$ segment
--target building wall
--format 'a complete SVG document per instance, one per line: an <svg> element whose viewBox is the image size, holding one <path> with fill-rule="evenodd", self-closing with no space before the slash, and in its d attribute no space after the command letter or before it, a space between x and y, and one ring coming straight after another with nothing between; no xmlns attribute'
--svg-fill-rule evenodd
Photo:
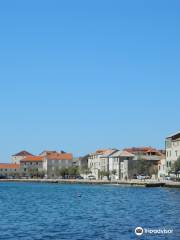
<svg viewBox="0 0 180 240"><path fill-rule="evenodd" d="M180 139L174 140L170 139L172 138L167 138L169 139L166 139L165 143L166 149L166 170L167 174L168 172L171 168L173 165L176 160L177 162L177 160L180 155Z"/></svg>
<svg viewBox="0 0 180 240"><path fill-rule="evenodd" d="M97 179L98 179L100 168L101 170L100 165L100 155L91 155L90 157L89 155L88 162L88 167L91 171L93 176L94 175L96 178Z"/></svg>
<svg viewBox="0 0 180 240"><path fill-rule="evenodd" d="M24 159L26 157L24 156L12 156L11 158L11 162L14 164L20 164L20 161Z"/></svg>
<svg viewBox="0 0 180 240"><path fill-rule="evenodd" d="M135 160L133 160L133 157L128 158L128 159L125 157L110 157L109 160L109 167L110 175L111 179L119 180L123 180L132 178L135 173ZM114 169L116 173L114 175L112 172Z"/></svg>
<svg viewBox="0 0 180 240"><path fill-rule="evenodd" d="M49 178L51 178L55 177L56 174L56 170L59 169L64 168L68 168L73 166L73 164L72 160L53 160L45 159L46 162L47 160L47 166L46 164L47 168L46 166L47 176Z"/></svg>
<svg viewBox="0 0 180 240"><path fill-rule="evenodd" d="M20 169L10 168L0 168L0 176L8 176L15 175L20 173Z"/></svg>
<svg viewBox="0 0 180 240"><path fill-rule="evenodd" d="M25 174L25 175L29 175L30 174L32 170L37 170L38 172L42 172L43 170L43 165L42 161L33 161L35 162L31 161L33 162L21 162L20 167L21 165L21 172Z"/></svg>
<svg viewBox="0 0 180 240"><path fill-rule="evenodd" d="M160 164L158 166L158 178L164 178L165 177L167 173L165 172L167 172L166 169L166 159L161 159Z"/></svg>

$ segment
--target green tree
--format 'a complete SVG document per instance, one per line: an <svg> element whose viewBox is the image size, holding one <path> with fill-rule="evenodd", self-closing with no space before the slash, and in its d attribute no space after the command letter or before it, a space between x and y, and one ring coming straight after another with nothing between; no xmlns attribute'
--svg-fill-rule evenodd
<svg viewBox="0 0 180 240"><path fill-rule="evenodd" d="M117 171L115 169L111 171L112 175L116 175Z"/></svg>
<svg viewBox="0 0 180 240"><path fill-rule="evenodd" d="M174 164L173 169L174 167L174 171L176 175L176 177L179 176L180 172L180 155L177 160Z"/></svg>
<svg viewBox="0 0 180 240"><path fill-rule="evenodd" d="M32 178L37 178L38 176L38 169L32 168L33 169L29 169L29 176Z"/></svg>
<svg viewBox="0 0 180 240"><path fill-rule="evenodd" d="M75 176L79 175L79 168L77 167L72 167L68 168L68 174L71 176Z"/></svg>
<svg viewBox="0 0 180 240"><path fill-rule="evenodd" d="M102 178L106 176L108 179L109 177L109 172L107 171L99 171L99 175L98 173L100 179L102 180Z"/></svg>
<svg viewBox="0 0 180 240"><path fill-rule="evenodd" d="M40 178L44 178L45 174L45 171L43 170L39 171L38 172L38 177Z"/></svg>
<svg viewBox="0 0 180 240"><path fill-rule="evenodd" d="M67 174L68 176L68 169L64 167L60 168L59 171L60 177L61 175L64 179Z"/></svg>
<svg viewBox="0 0 180 240"><path fill-rule="evenodd" d="M149 174L150 170L150 163L146 160L139 158L136 163L136 166L137 174L146 174L144 175Z"/></svg>
<svg viewBox="0 0 180 240"><path fill-rule="evenodd" d="M80 173L85 174L87 175L92 173L90 169L91 168L85 167L84 167L80 169Z"/></svg>

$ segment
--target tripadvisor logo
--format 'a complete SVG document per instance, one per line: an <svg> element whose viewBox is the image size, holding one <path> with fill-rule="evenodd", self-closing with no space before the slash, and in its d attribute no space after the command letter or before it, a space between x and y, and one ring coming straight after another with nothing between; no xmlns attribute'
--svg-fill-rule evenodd
<svg viewBox="0 0 180 240"><path fill-rule="evenodd" d="M142 227L138 227L135 229L135 233L138 237L139 236L143 235L144 231Z"/></svg>

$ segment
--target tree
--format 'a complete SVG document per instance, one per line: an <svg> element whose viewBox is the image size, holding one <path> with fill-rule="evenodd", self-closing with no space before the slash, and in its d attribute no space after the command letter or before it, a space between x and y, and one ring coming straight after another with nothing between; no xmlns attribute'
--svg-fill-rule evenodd
<svg viewBox="0 0 180 240"><path fill-rule="evenodd" d="M80 169L80 173L85 174L87 175L92 173L90 169L91 168L85 167L84 167Z"/></svg>
<svg viewBox="0 0 180 240"><path fill-rule="evenodd" d="M112 175L116 175L117 171L115 169L111 171Z"/></svg>
<svg viewBox="0 0 180 240"><path fill-rule="evenodd" d="M32 168L33 169L29 169L29 175L31 178L38 177L38 169Z"/></svg>
<svg viewBox="0 0 180 240"><path fill-rule="evenodd" d="M109 177L109 172L107 171L99 171L98 176L99 174L99 178L101 178L102 181L102 178L106 176L108 179Z"/></svg>
<svg viewBox="0 0 180 240"><path fill-rule="evenodd" d="M174 173L175 171L176 177L178 177L176 176L180 174L180 155L177 160L174 164L173 169L174 167Z"/></svg>
<svg viewBox="0 0 180 240"><path fill-rule="evenodd" d="M149 174L150 167L150 163L146 160L142 159L138 159L136 163L136 166L137 174Z"/></svg>
<svg viewBox="0 0 180 240"><path fill-rule="evenodd" d="M79 175L79 168L77 167L72 167L68 168L68 174L71 176L75 176Z"/></svg>
<svg viewBox="0 0 180 240"><path fill-rule="evenodd" d="M64 179L67 174L68 176L68 169L63 167L59 169L59 173L61 177L62 176Z"/></svg>
<svg viewBox="0 0 180 240"><path fill-rule="evenodd" d="M40 178L44 178L45 174L45 171L41 170L42 171L38 171L38 177Z"/></svg>

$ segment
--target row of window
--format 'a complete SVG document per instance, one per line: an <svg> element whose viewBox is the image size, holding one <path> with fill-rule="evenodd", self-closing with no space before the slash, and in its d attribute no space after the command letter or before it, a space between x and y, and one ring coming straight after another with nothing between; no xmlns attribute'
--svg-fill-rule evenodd
<svg viewBox="0 0 180 240"><path fill-rule="evenodd" d="M38 162L34 163L36 162L27 162L29 163L24 162L24 165L40 165L42 164Z"/></svg>
<svg viewBox="0 0 180 240"><path fill-rule="evenodd" d="M167 157L171 157L172 155L172 151L170 150L168 151L166 151L166 155ZM173 152L175 152L175 155L176 157L180 156L180 151L177 150Z"/></svg>
<svg viewBox="0 0 180 240"><path fill-rule="evenodd" d="M9 171L7 170L12 171L16 171L16 169L0 169L1 173L3 171Z"/></svg>
<svg viewBox="0 0 180 240"><path fill-rule="evenodd" d="M171 161L167 161L166 166L171 168L171 165L172 167Z"/></svg>
<svg viewBox="0 0 180 240"><path fill-rule="evenodd" d="M29 172L29 170L33 170L38 171L38 168L34 169L36 168L32 169L30 169L24 168L25 173L27 169Z"/></svg>
<svg viewBox="0 0 180 240"><path fill-rule="evenodd" d="M176 141L171 143L173 144L171 145L175 146L179 146L180 145L180 141Z"/></svg>

